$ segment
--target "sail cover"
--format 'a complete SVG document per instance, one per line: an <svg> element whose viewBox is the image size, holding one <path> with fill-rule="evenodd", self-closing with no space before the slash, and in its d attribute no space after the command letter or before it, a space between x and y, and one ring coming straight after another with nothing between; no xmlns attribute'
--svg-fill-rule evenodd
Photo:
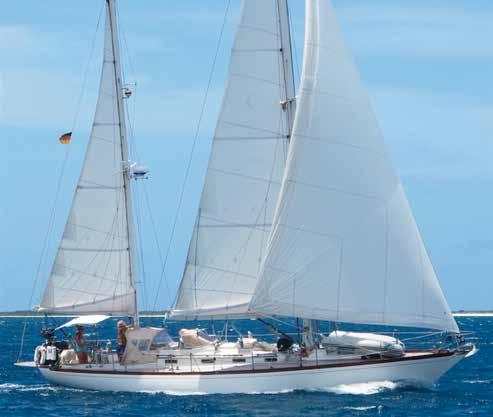
<svg viewBox="0 0 493 417"><path fill-rule="evenodd" d="M271 315L280 315L357 323L411 326L457 331L457 327L441 290L400 182L390 163L382 137L368 99L342 40L329 0L307 0L304 64L297 112L280 199L262 273L250 306L251 311Z"/></svg>
<svg viewBox="0 0 493 417"><path fill-rule="evenodd" d="M270 230L287 153L287 117L280 104L286 98L286 86L283 73L279 11L281 6L287 7L285 0L249 0L243 2L240 19L232 52L226 89L214 137L210 159L196 223L190 245L186 266L172 316L179 319L213 316L236 316L245 314L256 283Z"/></svg>
<svg viewBox="0 0 493 417"><path fill-rule="evenodd" d="M122 157L115 74L115 58L108 9L105 28L104 57L97 107L84 163L63 235L47 286L39 308L49 312L131 314L135 310L133 290L130 279L129 264L129 241L127 229Z"/></svg>

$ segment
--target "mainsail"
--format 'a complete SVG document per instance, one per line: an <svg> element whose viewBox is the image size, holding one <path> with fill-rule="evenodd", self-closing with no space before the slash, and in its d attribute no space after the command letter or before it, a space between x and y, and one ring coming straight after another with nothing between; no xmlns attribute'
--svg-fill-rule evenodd
<svg viewBox="0 0 493 417"><path fill-rule="evenodd" d="M189 250L186 266L173 313L174 318L191 318L213 316L232 316L245 314L257 281L271 226L285 164L293 105L294 91L289 34L287 0L248 0L243 2L240 19L232 52L226 89L216 130L198 215Z"/></svg>
<svg viewBox="0 0 493 417"><path fill-rule="evenodd" d="M131 249L131 240L129 230L129 201L124 189L128 186L124 163L126 159L125 127L119 87L118 45L116 37L116 23L113 0L107 2L104 47L104 56L97 107L84 163L63 235L47 286L40 305L41 310L50 312L134 314L136 309L135 294L132 280Z"/></svg>
<svg viewBox="0 0 493 417"><path fill-rule="evenodd" d="M356 323L411 326L459 331L444 298L399 179L391 165L382 137L368 99L342 40L329 0L307 0L304 64L293 134L279 202L262 272L249 309L257 313Z"/></svg>

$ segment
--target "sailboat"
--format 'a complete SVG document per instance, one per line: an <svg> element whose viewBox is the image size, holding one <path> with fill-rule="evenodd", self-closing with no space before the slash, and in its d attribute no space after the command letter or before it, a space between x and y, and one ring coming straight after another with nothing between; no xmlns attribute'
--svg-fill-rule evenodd
<svg viewBox="0 0 493 417"><path fill-rule="evenodd" d="M87 363L81 363L71 354L74 341L58 342L48 333L46 344L57 346L57 358L48 362L37 356L33 362L18 365L35 366L48 381L66 386L96 390L177 392L182 394L268 392L302 389L316 390L344 384L389 381L429 385L476 349L464 340L441 289L399 179L391 163L372 108L341 35L330 0L306 0L304 58L299 91L296 94L288 0L243 0L230 61L227 83L215 133L203 191L180 287L168 320L211 320L260 319L279 339L273 344L249 334L240 334L237 341L224 340L201 329L181 329L176 339L165 328L139 327L132 206L132 182L142 174L128 158L115 0L107 0L103 66L95 117L83 167L59 249L39 309L48 314L65 313L79 316L60 327L95 324L111 316L133 316L133 325L127 331L125 352L119 358L111 346L94 348ZM442 340L430 348L411 349L395 335L342 330L346 323L426 329ZM301 320L298 340L271 324L282 318ZM333 331L321 332L319 323L333 323Z"/></svg>

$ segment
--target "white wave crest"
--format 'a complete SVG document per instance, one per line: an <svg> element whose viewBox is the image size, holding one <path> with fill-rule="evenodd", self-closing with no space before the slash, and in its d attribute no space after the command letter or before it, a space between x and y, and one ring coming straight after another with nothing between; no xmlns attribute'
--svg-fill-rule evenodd
<svg viewBox="0 0 493 417"><path fill-rule="evenodd" d="M140 393L155 395L161 394L173 396L195 396L210 395L214 395L206 392L184 392L168 390L141 390ZM248 395L270 395L283 394L290 393L294 391L293 389L282 389L284 390L272 391L255 391L242 393Z"/></svg>
<svg viewBox="0 0 493 417"><path fill-rule="evenodd" d="M329 392L335 394L366 395L371 395L379 393L383 391L392 390L402 385L389 381L379 381L375 382L340 385L323 389L309 390L307 391L324 392ZM143 390L138 392L154 395L161 394L173 396L189 396L210 395L210 393L200 392L185 392L166 390ZM267 395L286 394L295 391L294 389L281 389L283 390L267 391L257 391L245 392L242 394L251 395ZM365 410L370 408L366 407ZM364 411L363 409L359 411Z"/></svg>
<svg viewBox="0 0 493 417"><path fill-rule="evenodd" d="M153 395L160 395L181 396L198 396L207 395L207 393L205 392L184 392L168 390L140 390L137 392L141 393Z"/></svg>
<svg viewBox="0 0 493 417"><path fill-rule="evenodd" d="M271 391L264 391L260 392L254 391L246 393L248 395L271 395L282 394L291 393L295 391L294 389L281 389L283 390Z"/></svg>
<svg viewBox="0 0 493 417"><path fill-rule="evenodd" d="M6 392L17 389L23 387L23 385L16 384L12 383L2 383L4 384L0 384L0 392Z"/></svg>
<svg viewBox="0 0 493 417"><path fill-rule="evenodd" d="M376 407L378 406L356 406L352 407L344 407L344 409L358 411L367 411L378 408Z"/></svg>
<svg viewBox="0 0 493 417"><path fill-rule="evenodd" d="M477 379L479 380L463 380L464 383L471 384L491 384L493 381L491 380L483 380Z"/></svg>
<svg viewBox="0 0 493 417"><path fill-rule="evenodd" d="M378 381L374 382L363 383L349 384L344 384L332 387L326 389L326 391L337 394L364 395L372 395L377 394L383 391L395 389L399 387L399 384L389 381Z"/></svg>
<svg viewBox="0 0 493 417"><path fill-rule="evenodd" d="M54 386L47 384L24 385L20 384L10 383L4 383L0 385L0 392L6 393L14 391L20 392L43 391L58 391L62 390L75 391L82 391L74 388L69 388Z"/></svg>

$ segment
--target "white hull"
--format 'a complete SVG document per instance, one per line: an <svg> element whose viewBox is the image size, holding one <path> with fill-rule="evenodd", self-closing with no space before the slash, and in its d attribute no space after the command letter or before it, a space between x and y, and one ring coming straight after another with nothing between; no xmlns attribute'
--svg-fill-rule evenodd
<svg viewBox="0 0 493 417"><path fill-rule="evenodd" d="M147 392L162 392L176 394L251 393L264 393L297 390L322 390L341 385L383 381L401 382L411 384L430 386L464 357L464 353L455 353L451 355L442 356L432 355L415 359L382 361L373 363L315 367L301 369L279 370L193 373L131 372L108 372L95 370L75 371L69 369L63 370L52 370L48 368L39 368L44 377L52 383L77 388L108 391Z"/></svg>

